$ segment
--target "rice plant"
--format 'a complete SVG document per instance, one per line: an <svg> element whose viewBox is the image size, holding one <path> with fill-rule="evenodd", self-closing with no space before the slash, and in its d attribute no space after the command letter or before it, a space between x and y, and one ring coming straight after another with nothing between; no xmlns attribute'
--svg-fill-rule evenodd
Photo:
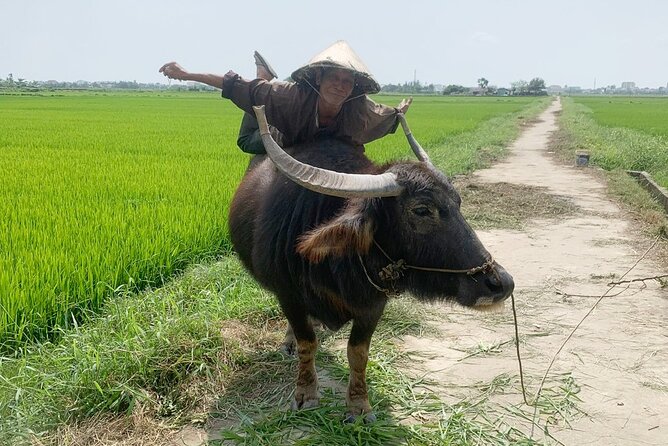
<svg viewBox="0 0 668 446"><path fill-rule="evenodd" d="M51 339L63 330L79 325L90 314L95 314L114 291L153 288L189 264L230 250L226 224L229 203L249 160L235 145L241 112L229 102L212 93L141 93L127 94L86 92L82 93L18 96L0 96L0 287L0 351L12 351L34 340ZM427 149L454 141L454 145L438 163L450 172L465 172L478 165L469 159L499 136L493 127L477 146L459 139L499 116L525 109L534 99L417 97L408 114L413 131ZM370 157L380 160L411 157L400 128L397 133L367 146ZM399 97L377 97L378 102L399 103Z"/></svg>
<svg viewBox="0 0 668 446"><path fill-rule="evenodd" d="M564 110L561 119L561 125L573 135L576 145L572 150L584 150L590 152L591 162L607 170L622 169L647 171L662 187L668 187L668 98L576 98L563 98Z"/></svg>

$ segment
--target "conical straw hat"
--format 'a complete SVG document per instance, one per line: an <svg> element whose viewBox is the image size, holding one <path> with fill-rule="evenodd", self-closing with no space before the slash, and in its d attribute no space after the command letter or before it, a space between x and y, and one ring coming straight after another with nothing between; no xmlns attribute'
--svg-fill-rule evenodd
<svg viewBox="0 0 668 446"><path fill-rule="evenodd" d="M315 68L334 68L345 69L353 72L356 77L356 85L353 91L353 95L366 94L372 94L380 91L380 86L370 73L368 68L348 44L347 42L340 40L315 56L305 65L293 72L291 76L294 81L299 82L307 82L314 87L315 83Z"/></svg>

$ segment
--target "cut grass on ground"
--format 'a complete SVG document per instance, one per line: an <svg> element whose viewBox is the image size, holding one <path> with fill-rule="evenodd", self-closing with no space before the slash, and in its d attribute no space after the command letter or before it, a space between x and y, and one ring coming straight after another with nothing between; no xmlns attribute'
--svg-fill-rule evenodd
<svg viewBox="0 0 668 446"><path fill-rule="evenodd" d="M530 219L551 219L558 218L575 213L579 208L568 199L548 193L546 188L506 183L476 183L467 178L457 178L454 183L462 198L462 212L472 227L478 230L495 229L521 229Z"/></svg>

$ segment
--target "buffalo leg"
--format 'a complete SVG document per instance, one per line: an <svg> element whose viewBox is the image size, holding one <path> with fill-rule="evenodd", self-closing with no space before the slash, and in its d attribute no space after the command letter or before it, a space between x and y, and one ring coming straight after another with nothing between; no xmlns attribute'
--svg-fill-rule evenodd
<svg viewBox="0 0 668 446"><path fill-rule="evenodd" d="M353 421L358 415L363 415L366 421L374 421L375 419L368 399L368 395L366 379L366 368L368 360L369 349L371 338L380 317L380 313L377 317L368 319L362 323L355 319L353 325L347 347L347 354L350 371L350 376L346 399L348 412L347 421Z"/></svg>
<svg viewBox="0 0 668 446"><path fill-rule="evenodd" d="M292 409L302 409L315 407L319 405L318 383L315 365L315 355L317 348L317 339L311 323L305 315L298 317L286 314L294 335L296 341L299 363L295 397L292 404Z"/></svg>
<svg viewBox="0 0 668 446"><path fill-rule="evenodd" d="M285 336L279 348L279 352L284 354L288 356L293 356L296 352L296 339L292 327L289 323ZM322 323L316 319L309 317L309 320L312 326L315 330L324 328Z"/></svg>
<svg viewBox="0 0 668 446"><path fill-rule="evenodd" d="M283 341L279 349L280 352L288 356L293 356L295 353L296 339L291 325L289 324Z"/></svg>

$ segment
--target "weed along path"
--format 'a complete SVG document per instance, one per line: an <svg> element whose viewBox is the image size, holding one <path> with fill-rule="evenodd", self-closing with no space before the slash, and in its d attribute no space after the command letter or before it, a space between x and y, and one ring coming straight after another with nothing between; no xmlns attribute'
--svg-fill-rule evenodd
<svg viewBox="0 0 668 446"><path fill-rule="evenodd" d="M423 392L439 392L442 399L457 408L466 416L530 434L535 421L532 437L537 443L575 445L665 445L668 439L668 290L653 280L618 285L608 292L559 353L544 382L536 408L523 404L514 341L514 331L510 301L503 312L482 314L456 308L439 308L438 333L424 337L407 337L402 348L413 357L412 373L424 375L427 380ZM519 230L478 230L483 243L514 277L523 365L528 401L533 402L546 370L558 349L600 297L642 257L653 241L636 230L620 208L606 197L604 185L586 168L565 165L551 156L548 145L561 105L556 100L511 147L511 156L491 168L477 172L472 180L480 188L503 190L511 185L517 188L541 188L545 199L565 199L575 206L569 214L531 219ZM644 278L666 273L666 267L646 256L624 279Z"/></svg>

